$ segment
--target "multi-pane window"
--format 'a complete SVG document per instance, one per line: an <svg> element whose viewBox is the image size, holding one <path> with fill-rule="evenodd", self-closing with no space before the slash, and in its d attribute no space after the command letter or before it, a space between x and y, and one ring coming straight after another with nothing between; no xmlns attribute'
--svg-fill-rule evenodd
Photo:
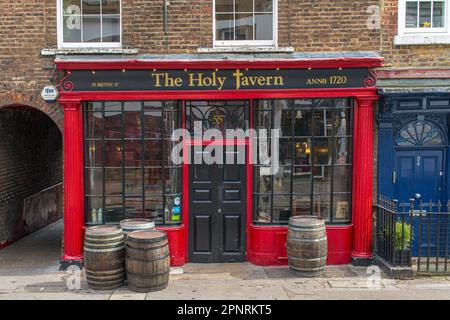
<svg viewBox="0 0 450 320"><path fill-rule="evenodd" d="M447 25L449 21L447 9L449 1L447 0L431 0L423 1L421 0L417 1L401 0L399 12L405 12L401 15L401 19L400 28L404 33L413 32L447 32Z"/></svg>
<svg viewBox="0 0 450 320"><path fill-rule="evenodd" d="M276 10L277 0L215 0L215 16L214 20L215 30L215 45L275 45L276 27Z"/></svg>
<svg viewBox="0 0 450 320"><path fill-rule="evenodd" d="M121 43L121 4L120 0L58 0L59 15L58 20L59 29L58 31L59 47L120 47Z"/></svg>
<svg viewBox="0 0 450 320"><path fill-rule="evenodd" d="M254 223L286 224L291 216L304 215L313 215L322 217L331 223L347 223L351 221L352 150L352 103L350 99L297 99L293 100L255 100L254 129L279 129L279 170L273 170L265 164L264 158L271 148L270 144L275 142L275 137L268 135L268 147L258 141L258 163L254 168Z"/></svg>
<svg viewBox="0 0 450 320"><path fill-rule="evenodd" d="M172 141L171 136L173 130L181 127L181 109L178 101L147 101L145 102L93 102L86 105L84 114L85 146L85 168L86 220L87 224L100 224L117 223L123 219L132 218L153 218L157 224L181 223L181 199L182 173L181 166L175 165L171 160L171 152L177 141Z"/></svg>

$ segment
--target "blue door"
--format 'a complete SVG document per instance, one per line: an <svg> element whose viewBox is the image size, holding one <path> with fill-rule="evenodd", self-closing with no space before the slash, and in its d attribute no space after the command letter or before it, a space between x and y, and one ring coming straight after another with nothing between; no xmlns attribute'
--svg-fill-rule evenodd
<svg viewBox="0 0 450 320"><path fill-rule="evenodd" d="M435 236L436 227L434 223L431 224L430 235L430 242L428 242L428 228L423 228L425 226L426 213L428 209L428 204L431 200L435 204L443 200L443 180L444 176L443 159L443 150L430 150L417 148L408 150L396 151L395 157L396 165L396 171L394 179L395 187L395 191L400 204L405 201L409 205L409 198L415 198L415 209L418 209L419 202L416 198L416 195L420 195L424 205L424 214L422 218L422 227L421 234L419 237L419 217L415 217L413 223L413 233L412 252L415 257L419 252L419 245L421 248L421 255L425 254L429 247L431 248L431 254L434 255L436 251Z"/></svg>

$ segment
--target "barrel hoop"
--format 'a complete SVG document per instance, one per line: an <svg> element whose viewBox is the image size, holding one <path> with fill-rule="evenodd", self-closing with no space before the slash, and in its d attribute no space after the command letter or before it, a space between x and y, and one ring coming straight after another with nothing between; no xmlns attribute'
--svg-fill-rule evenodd
<svg viewBox="0 0 450 320"><path fill-rule="evenodd" d="M92 252L102 253L105 252L112 252L119 251L125 249L125 245L123 245L123 246L115 248L107 249L92 249L88 247L85 246L84 249L85 251Z"/></svg>
<svg viewBox="0 0 450 320"><path fill-rule="evenodd" d="M322 226L323 227L317 228L307 228L295 226L290 225L287 227L291 230L297 231L310 232L325 231L326 229L326 228Z"/></svg>
<svg viewBox="0 0 450 320"><path fill-rule="evenodd" d="M114 237L103 238L95 237L85 236L85 241L103 242L108 241L112 241L123 240L123 233L121 233L121 234Z"/></svg>
<svg viewBox="0 0 450 320"><path fill-rule="evenodd" d="M120 241L122 242L107 243L99 244L89 243L85 243L84 246L87 247L95 248L104 247L102 248L108 247L112 248L124 245L125 244L124 241Z"/></svg>
<svg viewBox="0 0 450 320"><path fill-rule="evenodd" d="M95 234L87 232L86 231L85 237L92 238L97 238L114 237L121 236L123 233L122 229L121 229L114 232L108 233L99 234Z"/></svg>
<svg viewBox="0 0 450 320"><path fill-rule="evenodd" d="M151 251L162 248L166 247L168 244L168 242L166 242L162 244L159 246L148 248L137 248L130 245L128 241L127 243L127 247L129 247L129 248L141 251Z"/></svg>
<svg viewBox="0 0 450 320"><path fill-rule="evenodd" d="M328 239L326 238L319 238L315 239L311 238L303 239L288 237L288 240L291 241L291 240L295 242L299 242L303 243L314 242L326 241Z"/></svg>
<svg viewBox="0 0 450 320"><path fill-rule="evenodd" d="M301 258L293 257L289 257L287 258L291 260L302 261L308 261L312 262L317 261L321 261L326 260L327 256L322 256L324 257L314 258Z"/></svg>
<svg viewBox="0 0 450 320"><path fill-rule="evenodd" d="M119 268L119 269L99 271L97 271L90 269L86 269L86 273L89 274L94 274L99 275L103 273L119 274L124 272L125 270L125 268Z"/></svg>
<svg viewBox="0 0 450 320"><path fill-rule="evenodd" d="M157 276L165 275L169 275L170 273L170 271L165 272L161 273L154 273L150 274L142 273L136 273L128 271L127 270L127 275L130 275L138 277L147 278L153 278Z"/></svg>
<svg viewBox="0 0 450 320"><path fill-rule="evenodd" d="M152 259L149 260L145 259L140 259L132 257L130 257L127 253L126 255L126 259L134 261L148 262L152 262L160 260L163 260L171 256L170 255L169 253L165 255L161 257L162 256Z"/></svg>

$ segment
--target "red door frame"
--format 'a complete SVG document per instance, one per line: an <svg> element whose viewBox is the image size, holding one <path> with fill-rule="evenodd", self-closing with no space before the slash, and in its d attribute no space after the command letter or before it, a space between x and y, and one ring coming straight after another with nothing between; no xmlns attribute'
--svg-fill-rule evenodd
<svg viewBox="0 0 450 320"><path fill-rule="evenodd" d="M62 86L59 102L65 107L65 117L69 117L65 124L65 167L77 169L65 171L65 211L66 215L65 228L65 251L61 261L79 260L82 256L82 250L84 215L83 201L84 197L83 156L83 138L81 134L83 126L82 113L82 102L87 101L118 100L239 100L295 98L301 99L314 98L352 98L356 100L355 109L354 145L359 147L354 148L353 215L353 224L349 226L331 226L329 230L345 229L351 242L352 256L357 259L365 259L371 257L371 201L372 174L371 170L373 102L378 99L375 87L372 83L365 88L301 89L222 91L160 91L144 92L140 91L128 92L76 92ZM55 59L58 70L65 70L69 75L71 70L122 69L143 69L150 68L161 69L165 68L178 69L198 68L207 69L219 68L226 69L238 68L259 69L290 68L337 68L374 67L381 66L383 58L369 58L365 59L326 59L306 61L249 61L139 61L135 60L121 61L109 61L71 62ZM251 149L247 143L248 152L247 181L247 247L248 259L257 264L272 264L287 263L284 258L275 259L273 254L268 258L250 258L250 244L252 233L248 230L252 228L258 233L263 227L252 226L252 180ZM172 265L182 265L187 261L187 219L184 224L176 228L161 228L168 231L169 235L176 232L177 247L171 247L172 254ZM188 184L183 183L183 212L188 212L187 200ZM266 227L283 237L286 227L280 226ZM336 262L348 261L345 259L336 259ZM250 112L250 124L252 121L253 112ZM350 229L354 226L354 238ZM361 165L357 164L362 161L368 162ZM359 177L355 178L355 172ZM185 119L183 114L183 124Z"/></svg>

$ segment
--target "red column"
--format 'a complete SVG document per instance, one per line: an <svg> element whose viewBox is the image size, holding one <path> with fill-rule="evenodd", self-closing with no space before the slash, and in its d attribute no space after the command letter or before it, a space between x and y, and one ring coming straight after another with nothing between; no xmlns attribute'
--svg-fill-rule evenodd
<svg viewBox="0 0 450 320"><path fill-rule="evenodd" d="M64 108L64 253L61 259L61 269L67 269L67 267L74 264L81 266L82 262L83 239L84 211L83 158L83 119L81 103L77 100L60 100Z"/></svg>
<svg viewBox="0 0 450 320"><path fill-rule="evenodd" d="M366 265L371 264L373 259L372 248L372 210L373 146L373 107L374 97L368 98L360 98L356 99L354 130L354 146L353 177L353 209L354 239L352 255L352 263L355 265Z"/></svg>

